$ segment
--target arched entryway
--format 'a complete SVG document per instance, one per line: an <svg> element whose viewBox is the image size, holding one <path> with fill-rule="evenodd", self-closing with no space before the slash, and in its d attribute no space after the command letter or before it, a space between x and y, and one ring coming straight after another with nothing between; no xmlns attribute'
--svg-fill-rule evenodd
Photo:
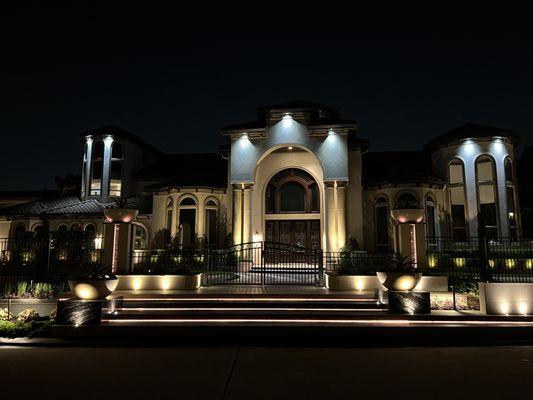
<svg viewBox="0 0 533 400"><path fill-rule="evenodd" d="M285 243L300 247L320 249L321 245L320 236L320 191L316 180L305 170L297 168L287 168L275 174L270 180L265 191L264 209L265 221L265 241Z"/></svg>

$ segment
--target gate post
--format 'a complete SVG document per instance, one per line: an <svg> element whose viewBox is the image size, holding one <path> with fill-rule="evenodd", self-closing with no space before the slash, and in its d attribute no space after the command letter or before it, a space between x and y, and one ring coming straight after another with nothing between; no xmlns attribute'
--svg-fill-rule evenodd
<svg viewBox="0 0 533 400"><path fill-rule="evenodd" d="M325 286L324 265L323 255L323 251L321 250L315 250L315 255L318 256L319 282L319 286L321 287Z"/></svg>
<svg viewBox="0 0 533 400"><path fill-rule="evenodd" d="M480 277L482 282L487 282L491 281L490 273L488 267L488 259L489 261L488 252L488 242L485 230L483 224L480 224L478 231L478 237L479 257Z"/></svg>

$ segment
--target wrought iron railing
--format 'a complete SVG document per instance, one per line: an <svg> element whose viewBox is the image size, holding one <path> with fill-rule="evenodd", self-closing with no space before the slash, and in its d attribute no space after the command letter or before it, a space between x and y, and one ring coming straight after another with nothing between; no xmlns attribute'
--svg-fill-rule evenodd
<svg viewBox="0 0 533 400"><path fill-rule="evenodd" d="M102 260L102 250L97 248L94 237L86 235L43 235L36 237L22 237L0 238L0 275L25 275L29 276L36 275L73 275L90 266L100 264Z"/></svg>
<svg viewBox="0 0 533 400"><path fill-rule="evenodd" d="M518 240L514 238L503 238L472 237L459 241L451 237L427 237L426 246L427 267L424 272L428 275L441 275L468 280L482 280L502 282L533 282L533 242L528 240Z"/></svg>

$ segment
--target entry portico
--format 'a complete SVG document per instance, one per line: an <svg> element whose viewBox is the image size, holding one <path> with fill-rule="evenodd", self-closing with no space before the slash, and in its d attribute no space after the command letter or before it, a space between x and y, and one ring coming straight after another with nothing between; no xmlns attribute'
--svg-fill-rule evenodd
<svg viewBox="0 0 533 400"><path fill-rule="evenodd" d="M268 239L305 247L321 248L327 251L337 251L344 246L348 234L362 242L362 229L356 229L360 223L352 224L347 228L346 219L361 221L361 181L349 182L349 157L360 161L362 141L350 140L360 145L349 148L349 137L355 137L357 124L353 121L341 120L336 112L326 107L310 103L298 103L284 104L258 110L259 122L228 127L221 131L231 139L230 184L233 190L233 239L235 244ZM347 196L350 202L358 206L347 208Z"/></svg>

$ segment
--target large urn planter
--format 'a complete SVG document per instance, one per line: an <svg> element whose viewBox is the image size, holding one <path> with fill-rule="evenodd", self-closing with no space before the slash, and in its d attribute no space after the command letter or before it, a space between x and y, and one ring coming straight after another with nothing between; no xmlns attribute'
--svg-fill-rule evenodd
<svg viewBox="0 0 533 400"><path fill-rule="evenodd" d="M417 224L423 222L425 212L423 208L399 208L397 209L392 209L391 214L392 218L399 224Z"/></svg>
<svg viewBox="0 0 533 400"><path fill-rule="evenodd" d="M104 210L105 217L107 222L112 223L128 223L134 220L138 216L139 211L135 209L123 208L109 208Z"/></svg>
<svg viewBox="0 0 533 400"><path fill-rule="evenodd" d="M112 277L108 279L74 279L68 281L70 289L77 298L83 300L103 300L115 290L118 284L119 279L115 277Z"/></svg>
<svg viewBox="0 0 533 400"><path fill-rule="evenodd" d="M411 291L417 286L420 281L422 277L422 273L412 272L376 272L377 277L379 281L387 290L392 291Z"/></svg>

